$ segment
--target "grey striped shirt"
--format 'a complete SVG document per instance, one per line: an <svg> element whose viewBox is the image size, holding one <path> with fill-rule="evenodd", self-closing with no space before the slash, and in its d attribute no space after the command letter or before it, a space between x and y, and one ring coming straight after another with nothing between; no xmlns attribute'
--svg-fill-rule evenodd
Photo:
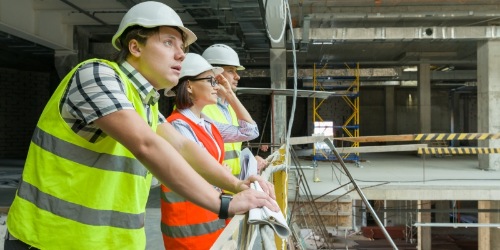
<svg viewBox="0 0 500 250"><path fill-rule="evenodd" d="M75 133L91 142L96 142L107 136L93 123L96 119L120 110L134 110L133 106L126 96L124 84L120 80L117 73L107 64L96 62L83 65L76 71L67 88L60 104L60 109L61 115ZM158 101L160 95L144 77L128 63L126 62L120 64L121 70L126 74L140 94L142 100L145 107L148 112L148 122L151 124L152 119L158 119L159 124L165 122L165 117L159 113L159 117L151 117L150 106Z"/></svg>
<svg viewBox="0 0 500 250"><path fill-rule="evenodd" d="M239 126L235 126L230 124L225 124L214 121L209 118L202 113L201 118L196 116L190 109L178 109L179 112L184 115L196 124L203 127L210 135L212 135L211 126L212 122L216 126L220 133L222 137L224 142L239 142L253 139L259 136L258 128L256 124L249 123L242 120L238 120ZM171 123L177 131L178 131L184 136L197 143L202 146L203 146L196 136L194 132L188 124L182 120L176 120Z"/></svg>

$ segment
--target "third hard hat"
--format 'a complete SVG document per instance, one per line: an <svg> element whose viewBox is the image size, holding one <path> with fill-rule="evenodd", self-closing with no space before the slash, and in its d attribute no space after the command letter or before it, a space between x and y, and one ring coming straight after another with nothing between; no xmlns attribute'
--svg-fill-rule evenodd
<svg viewBox="0 0 500 250"><path fill-rule="evenodd" d="M210 64L215 65L223 65L236 66L238 70L243 70L245 69L240 63L238 55L232 48L226 45L222 44L214 44L205 50L202 55Z"/></svg>

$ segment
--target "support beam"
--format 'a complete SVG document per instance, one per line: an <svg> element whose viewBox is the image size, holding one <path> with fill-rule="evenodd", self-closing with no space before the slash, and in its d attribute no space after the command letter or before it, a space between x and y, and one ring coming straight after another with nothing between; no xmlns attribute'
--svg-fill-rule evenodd
<svg viewBox="0 0 500 250"><path fill-rule="evenodd" d="M418 67L418 97L419 123L419 133L431 133L431 100L430 67L430 63L421 63Z"/></svg>
<svg viewBox="0 0 500 250"><path fill-rule="evenodd" d="M285 96L277 95L272 95L272 114L271 118L272 124L272 139L271 137L272 144L281 144L284 142L286 135L286 127L287 123L286 119L287 115L286 98ZM285 49L270 49L271 63L270 61L271 69L271 88L276 89L286 89L286 53Z"/></svg>
<svg viewBox="0 0 500 250"><path fill-rule="evenodd" d="M489 228L479 228L478 231L478 250L487 250L491 249L490 244L490 232L491 232ZM491 223L491 214L489 213L478 213L478 224L487 224ZM478 203L478 209L491 209L491 201L483 201L479 200ZM500 227L500 224L497 226Z"/></svg>
<svg viewBox="0 0 500 250"><path fill-rule="evenodd" d="M497 83L500 81L500 72L497 67L500 63L500 41L478 42L478 67L477 109L478 132L482 132L493 133L500 132L500 128L498 125L500 121L500 91L500 84ZM478 157L479 161L479 168L486 170L496 171L500 170L500 155L495 154L493 155L483 155ZM500 148L500 141L496 140L487 140L479 142L478 146L493 148Z"/></svg>
<svg viewBox="0 0 500 250"><path fill-rule="evenodd" d="M469 40L473 39L480 40L484 40L500 38L500 27L496 26L476 26L454 27L388 27L366 28L311 28L309 34L309 40L316 41L335 42L339 41L344 42L354 41L363 42L381 41L390 42L396 42L418 40ZM302 40L302 28L295 28L293 31L296 43Z"/></svg>
<svg viewBox="0 0 500 250"><path fill-rule="evenodd" d="M417 249L420 250L431 250L432 242L431 235L431 231L430 227L425 227L419 226L418 229L418 242ZM431 213L425 213L421 212L423 213L418 213L418 221L425 223L430 223L431 221ZM418 208L421 209L430 209L431 207L431 201L427 200L420 200L418 204Z"/></svg>

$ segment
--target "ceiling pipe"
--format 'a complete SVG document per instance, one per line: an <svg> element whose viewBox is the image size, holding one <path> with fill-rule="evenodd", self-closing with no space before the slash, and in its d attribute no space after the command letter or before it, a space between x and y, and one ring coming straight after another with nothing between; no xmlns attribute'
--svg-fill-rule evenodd
<svg viewBox="0 0 500 250"><path fill-rule="evenodd" d="M464 11L458 12L449 12L445 13L439 12L431 13L427 12L417 13L365 13L367 14L360 13L333 13L309 14L312 20L334 19L334 21L349 20L355 20L359 21L359 19L367 20L374 19L380 20L381 19L408 19L415 18L413 19L427 18L425 19L434 18L440 18L444 19L457 18L489 18L500 17L500 14L497 12L486 12Z"/></svg>
<svg viewBox="0 0 500 250"><path fill-rule="evenodd" d="M98 22L102 24L103 25L108 26L109 24L91 14L91 13L68 1L69 0L59 0L62 2L68 5L76 10L77 10L85 15Z"/></svg>

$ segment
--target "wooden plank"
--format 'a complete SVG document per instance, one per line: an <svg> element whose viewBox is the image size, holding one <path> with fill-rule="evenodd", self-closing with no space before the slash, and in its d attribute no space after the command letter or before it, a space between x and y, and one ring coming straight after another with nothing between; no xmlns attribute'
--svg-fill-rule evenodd
<svg viewBox="0 0 500 250"><path fill-rule="evenodd" d="M413 134L407 134L405 135L392 135L372 136L350 137L338 137L334 138L333 136L314 136L294 137L290 138L289 143L290 145L309 144L318 142L322 142L324 139L329 138L334 140L338 140L356 142L378 142L401 141L414 141L415 135Z"/></svg>
<svg viewBox="0 0 500 250"><path fill-rule="evenodd" d="M417 151L421 148L426 148L429 146L426 144L405 144L401 145L396 145L374 146L348 147L337 147L337 151L340 153L365 153L386 152L392 152L413 151ZM313 154L313 149L304 149L302 150L296 150L297 156L309 156ZM320 153L322 150L316 150L316 153Z"/></svg>
<svg viewBox="0 0 500 250"><path fill-rule="evenodd" d="M353 147L349 147L337 148L337 150L340 154L347 153L366 153L387 152L392 152L413 151L418 151L419 148L426 148L428 144L406 144L402 145L397 145L375 146L371 146Z"/></svg>
<svg viewBox="0 0 500 250"><path fill-rule="evenodd" d="M370 136L350 137L341 137L333 138L334 140L338 140L356 142L379 142L400 141L414 141L415 135L413 134L405 134L403 135L390 135L374 136Z"/></svg>
<svg viewBox="0 0 500 250"><path fill-rule="evenodd" d="M290 145L309 144L318 142L322 142L325 138L336 139L332 137L334 136L306 136L302 137L292 137L289 139L289 143Z"/></svg>

